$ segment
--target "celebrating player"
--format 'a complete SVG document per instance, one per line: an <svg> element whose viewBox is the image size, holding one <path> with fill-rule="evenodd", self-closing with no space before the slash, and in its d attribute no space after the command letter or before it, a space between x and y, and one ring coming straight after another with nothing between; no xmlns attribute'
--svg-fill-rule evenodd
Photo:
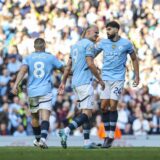
<svg viewBox="0 0 160 160"><path fill-rule="evenodd" d="M106 26L108 39L102 39L97 45L96 50L96 54L101 53L99 52L103 51L103 60L102 75L102 79L105 83L105 88L102 92L100 96L101 101L102 117L104 123L105 129L107 136L104 141L102 148L110 148L114 139L114 134L118 117L117 108L118 101L119 99L124 85L125 77L126 66L127 54L129 54L131 58L134 70L135 75L134 84L135 88L139 83L139 66L137 57L134 50L133 46L130 41L124 38L120 37L118 33L120 28L120 25L115 21L110 21Z"/></svg>
<svg viewBox="0 0 160 160"><path fill-rule="evenodd" d="M45 52L45 44L46 46L44 39L40 38L37 38L34 42L34 44L35 52L31 54L25 58L22 66L17 76L17 78L14 86L12 92L15 94L19 93L18 92L18 86L20 82L23 78L26 73L28 73L28 88L27 86L28 92L30 109L32 114L32 125L35 136L34 144L35 146L39 146L42 148L48 148L46 144L46 139L48 134L49 126L49 121L50 113L52 108L51 101L52 97L51 90L52 90L51 85L51 77L53 69L59 69L63 72L63 66L57 59L57 58L49 53ZM41 115L41 124L39 124L39 112Z"/></svg>
<svg viewBox="0 0 160 160"><path fill-rule="evenodd" d="M93 89L92 85L93 75L95 76L102 87L103 90L105 86L103 81L102 81L93 60L95 52L94 46L94 42L95 42L98 36L98 30L97 26L89 26L84 32L81 40L71 47L71 51L70 58L68 62L67 66L64 72L63 78L59 88L59 94L63 94L64 92L66 81L68 76L72 71L72 86L75 94L77 95L79 104L79 109L82 111L80 115L73 120L67 127L61 130L60 130L59 134L61 138L61 143L63 148L67 148L67 137L71 131L77 128L82 125L83 125L84 137L84 148L95 148L94 144L90 142L89 134L90 126L89 122L92 115L93 103Z"/></svg>

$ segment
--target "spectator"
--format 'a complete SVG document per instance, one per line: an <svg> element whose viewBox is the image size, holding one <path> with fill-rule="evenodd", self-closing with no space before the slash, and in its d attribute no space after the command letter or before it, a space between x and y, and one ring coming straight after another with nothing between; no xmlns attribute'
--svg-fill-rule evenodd
<svg viewBox="0 0 160 160"><path fill-rule="evenodd" d="M21 64L22 63L17 60L16 59L16 55L12 54L9 56L9 62L7 66L8 71L11 73L16 73L20 68Z"/></svg>
<svg viewBox="0 0 160 160"><path fill-rule="evenodd" d="M151 124L151 130L152 128L151 133L154 134L160 134L160 108L157 108L155 112L155 114L152 119Z"/></svg>
<svg viewBox="0 0 160 160"><path fill-rule="evenodd" d="M131 127L129 123L129 119L128 114L127 107L125 103L120 103L118 107L119 107L118 114L118 118L117 125L119 129L120 129L122 134L128 134L130 130L130 126Z"/></svg>
<svg viewBox="0 0 160 160"><path fill-rule="evenodd" d="M9 132L5 123L1 123L0 126L0 135L3 136L9 135Z"/></svg>
<svg viewBox="0 0 160 160"><path fill-rule="evenodd" d="M13 136L18 137L23 137L27 135L25 130L24 129L23 125L19 125L17 129L13 134Z"/></svg>
<svg viewBox="0 0 160 160"><path fill-rule="evenodd" d="M2 75L0 75L0 96L4 96L6 93L7 89L7 85L10 79L10 77L8 73L8 70L7 69L3 69L2 71Z"/></svg>
<svg viewBox="0 0 160 160"><path fill-rule="evenodd" d="M133 131L134 135L138 136L143 135L147 135L150 129L149 122L143 118L143 116L142 112L139 112L136 119L134 120L133 125Z"/></svg>

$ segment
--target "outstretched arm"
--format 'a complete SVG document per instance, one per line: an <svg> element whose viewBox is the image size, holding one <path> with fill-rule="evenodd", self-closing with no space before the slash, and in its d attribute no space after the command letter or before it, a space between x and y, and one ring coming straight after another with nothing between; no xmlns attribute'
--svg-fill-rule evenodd
<svg viewBox="0 0 160 160"><path fill-rule="evenodd" d="M12 93L16 95L18 92L18 86L21 81L26 73L28 72L28 68L27 65L23 65L18 73L15 83L12 90Z"/></svg>

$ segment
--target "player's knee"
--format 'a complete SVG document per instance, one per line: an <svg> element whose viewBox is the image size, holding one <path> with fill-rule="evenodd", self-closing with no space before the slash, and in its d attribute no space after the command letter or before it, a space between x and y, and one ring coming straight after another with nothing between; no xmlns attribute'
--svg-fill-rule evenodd
<svg viewBox="0 0 160 160"><path fill-rule="evenodd" d="M81 112L87 115L89 119L92 117L92 110L84 110Z"/></svg>
<svg viewBox="0 0 160 160"><path fill-rule="evenodd" d="M41 118L43 122L44 121L49 121L49 117L51 116L47 115L45 116L44 116Z"/></svg>
<svg viewBox="0 0 160 160"><path fill-rule="evenodd" d="M108 108L107 106L101 105L101 110L103 113L107 112Z"/></svg>
<svg viewBox="0 0 160 160"><path fill-rule="evenodd" d="M39 114L37 113L32 113L32 126L35 127L39 126Z"/></svg>
<svg viewBox="0 0 160 160"><path fill-rule="evenodd" d="M113 106L110 106L110 111L116 111L117 109L117 105Z"/></svg>
<svg viewBox="0 0 160 160"><path fill-rule="evenodd" d="M88 117L89 120L92 116L92 112L89 112L86 114Z"/></svg>
<svg viewBox="0 0 160 160"><path fill-rule="evenodd" d="M40 110L41 115L41 119L44 121L49 121L50 113L50 111L48 110Z"/></svg>
<svg viewBox="0 0 160 160"><path fill-rule="evenodd" d="M39 119L33 118L32 118L32 126L35 127L39 126Z"/></svg>

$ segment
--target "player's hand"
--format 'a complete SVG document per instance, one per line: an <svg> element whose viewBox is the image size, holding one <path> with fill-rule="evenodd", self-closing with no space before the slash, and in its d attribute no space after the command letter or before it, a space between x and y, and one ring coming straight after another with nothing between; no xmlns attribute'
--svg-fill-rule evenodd
<svg viewBox="0 0 160 160"><path fill-rule="evenodd" d="M11 93L13 93L15 95L19 94L18 93L18 86L14 85L12 91L11 89Z"/></svg>
<svg viewBox="0 0 160 160"><path fill-rule="evenodd" d="M105 88L105 84L102 80L98 82L100 83L99 84L101 85L103 91Z"/></svg>
<svg viewBox="0 0 160 160"><path fill-rule="evenodd" d="M133 87L137 87L139 84L139 77L135 77L135 79L133 83Z"/></svg>
<svg viewBox="0 0 160 160"><path fill-rule="evenodd" d="M61 83L59 87L58 92L59 95L63 95L65 90L65 84Z"/></svg>

